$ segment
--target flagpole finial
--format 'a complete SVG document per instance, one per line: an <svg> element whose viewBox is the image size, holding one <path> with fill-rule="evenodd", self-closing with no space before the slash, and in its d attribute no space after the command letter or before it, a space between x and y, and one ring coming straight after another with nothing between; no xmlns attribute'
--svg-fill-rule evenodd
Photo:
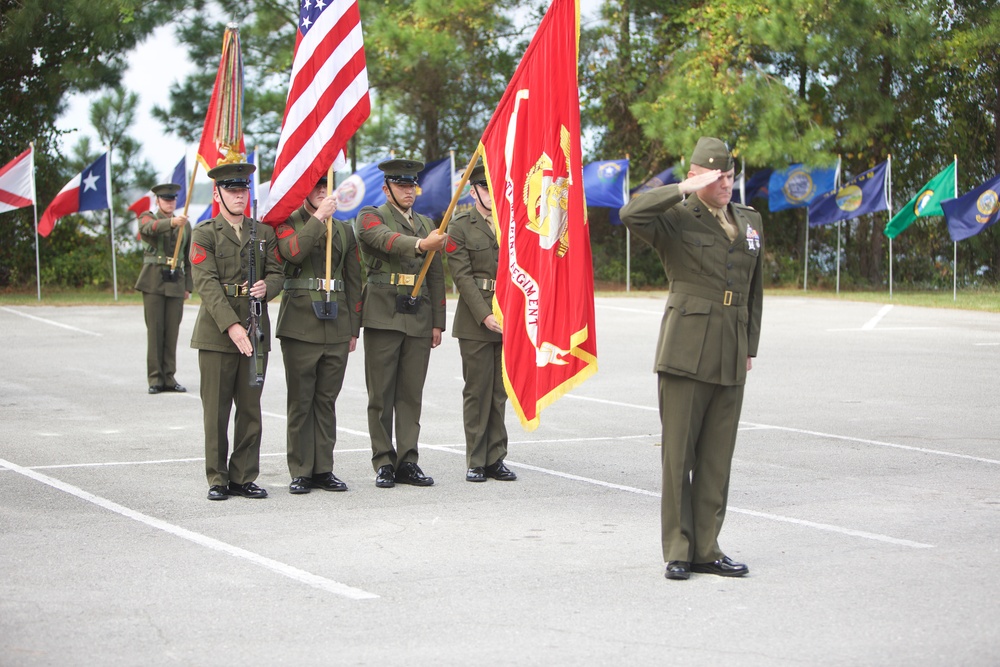
<svg viewBox="0 0 1000 667"><path fill-rule="evenodd" d="M235 21L227 22L226 29L235 31L239 31L239 23Z"/></svg>

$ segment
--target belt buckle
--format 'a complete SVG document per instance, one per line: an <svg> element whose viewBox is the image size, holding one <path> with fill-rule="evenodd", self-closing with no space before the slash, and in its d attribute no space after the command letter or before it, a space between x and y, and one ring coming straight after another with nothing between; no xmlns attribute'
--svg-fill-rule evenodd
<svg viewBox="0 0 1000 667"><path fill-rule="evenodd" d="M731 306L732 302L733 292L728 290L724 292L724 296L723 305L726 306Z"/></svg>
<svg viewBox="0 0 1000 667"><path fill-rule="evenodd" d="M415 282L415 278L413 274L397 274L397 285L408 286L413 286Z"/></svg>

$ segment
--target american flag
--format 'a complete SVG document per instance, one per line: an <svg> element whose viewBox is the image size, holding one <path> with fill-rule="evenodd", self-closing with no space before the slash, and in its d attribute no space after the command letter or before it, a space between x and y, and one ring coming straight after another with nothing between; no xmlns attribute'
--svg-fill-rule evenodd
<svg viewBox="0 0 1000 667"><path fill-rule="evenodd" d="M269 198L262 209L264 221L275 226L286 220L331 166L338 170L346 163L345 148L349 139L370 115L370 101L362 32L357 0L300 0L300 14L288 98L273 172Z"/></svg>

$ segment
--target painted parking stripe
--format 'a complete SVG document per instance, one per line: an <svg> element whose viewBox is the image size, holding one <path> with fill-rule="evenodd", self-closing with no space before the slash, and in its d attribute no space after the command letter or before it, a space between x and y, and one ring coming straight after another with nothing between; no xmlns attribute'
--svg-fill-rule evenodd
<svg viewBox="0 0 1000 667"><path fill-rule="evenodd" d="M108 510L156 529L205 547L245 560L288 578L328 592L354 600L375 599L378 595L325 578L247 550L169 523L123 506L114 502L87 492L77 487L7 461L0 458L0 466L5 467L15 472Z"/></svg>

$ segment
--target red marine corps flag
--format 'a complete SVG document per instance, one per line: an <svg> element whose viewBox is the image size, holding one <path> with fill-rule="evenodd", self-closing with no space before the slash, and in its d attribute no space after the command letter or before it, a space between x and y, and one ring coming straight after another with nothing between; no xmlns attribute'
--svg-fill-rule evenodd
<svg viewBox="0 0 1000 667"><path fill-rule="evenodd" d="M580 108L577 77L579 30L579 0L554 0L522 59L483 136L479 150L486 166L501 250L496 291L496 315L503 326L503 375L508 394L523 426L530 431L538 426L540 411L597 371L592 259L584 199L580 139Z"/></svg>
<svg viewBox="0 0 1000 667"><path fill-rule="evenodd" d="M289 90L268 199L262 208L262 219L273 226L280 224L301 205L303 200L332 165L335 171L346 164L345 145L370 114L370 99L362 31L357 0L330 0L323 2L301 1Z"/></svg>

